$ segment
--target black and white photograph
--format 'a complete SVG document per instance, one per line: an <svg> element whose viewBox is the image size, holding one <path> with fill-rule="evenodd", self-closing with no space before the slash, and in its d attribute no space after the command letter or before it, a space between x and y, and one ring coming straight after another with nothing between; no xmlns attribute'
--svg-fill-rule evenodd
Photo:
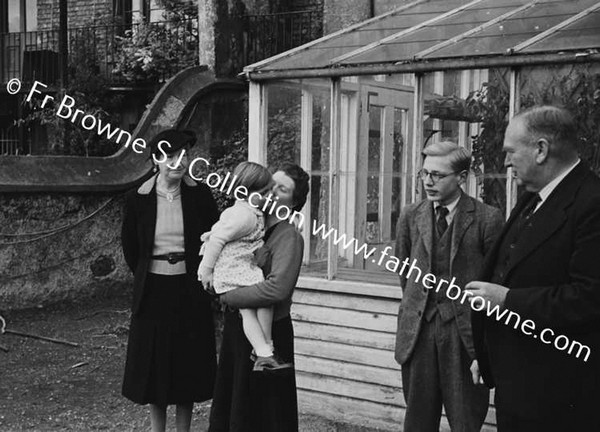
<svg viewBox="0 0 600 432"><path fill-rule="evenodd" d="M0 0L0 432L75 432L600 432L600 0Z"/></svg>

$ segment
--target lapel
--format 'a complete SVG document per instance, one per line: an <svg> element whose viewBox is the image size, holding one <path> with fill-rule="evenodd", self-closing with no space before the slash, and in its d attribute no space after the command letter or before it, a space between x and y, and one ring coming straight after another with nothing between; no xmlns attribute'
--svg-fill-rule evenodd
<svg viewBox="0 0 600 432"><path fill-rule="evenodd" d="M535 225L531 229L526 231L520 240L520 246L516 249L506 272L505 279L507 279L512 269L525 258L537 249L565 223L567 219L566 209L571 205L584 178L587 173L587 168L581 161L578 166L570 173L566 176L532 217L532 221ZM529 192L529 200L533 194Z"/></svg>
<svg viewBox="0 0 600 432"><path fill-rule="evenodd" d="M195 226L198 225L193 223L198 221L193 221L193 216L200 214L194 211L194 207L197 203L193 199L193 192L192 187L187 186L183 181L181 187L182 194L181 199L183 220L184 234L184 245L186 252L188 249L186 244L185 246L185 240L195 238L196 235L199 239L200 234L193 232ZM189 262L185 264L190 265Z"/></svg>
<svg viewBox="0 0 600 432"><path fill-rule="evenodd" d="M453 219L453 223L451 243L450 266L452 272L452 265L462 239L466 231L473 222L474 220L473 214L475 210L475 205L471 199L464 193L461 193L461 197L457 205L456 211Z"/></svg>
<svg viewBox="0 0 600 432"><path fill-rule="evenodd" d="M140 194L138 191L138 196L140 203L140 220L144 221L142 234L146 248L144 248L150 256L152 253L156 225L157 207L157 200L155 190L155 186L152 186L150 192L145 194Z"/></svg>
<svg viewBox="0 0 600 432"><path fill-rule="evenodd" d="M432 262L432 257L431 250L433 243L433 206L432 201L424 200L416 213L417 221L417 228L426 249L429 268L431 268Z"/></svg>
<svg viewBox="0 0 600 432"><path fill-rule="evenodd" d="M481 279L487 281L492 277L497 260L497 255L503 240L507 234L508 231L514 222L516 218L529 201L533 194L529 192L524 192L519 197L515 206L512 210L507 221L503 225L501 232L484 259L483 270L480 276Z"/></svg>

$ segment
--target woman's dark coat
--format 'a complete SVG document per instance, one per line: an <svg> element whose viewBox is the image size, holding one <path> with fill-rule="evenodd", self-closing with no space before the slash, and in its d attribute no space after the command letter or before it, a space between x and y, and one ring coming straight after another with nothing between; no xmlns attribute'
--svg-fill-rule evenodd
<svg viewBox="0 0 600 432"><path fill-rule="evenodd" d="M122 230L122 245L126 262L134 274L132 313L138 315L144 294L143 289L150 262L154 244L154 236L156 223L157 203L155 182L146 181L138 190L129 193L126 200L125 214ZM202 291L202 299L209 303L211 298L204 293L197 279L197 271L200 261L199 252L201 244L200 237L203 232L210 231L212 225L220 218L216 203L209 189L206 185L194 182L191 178L184 177L181 184L181 198L184 223L185 259L190 289L197 289Z"/></svg>

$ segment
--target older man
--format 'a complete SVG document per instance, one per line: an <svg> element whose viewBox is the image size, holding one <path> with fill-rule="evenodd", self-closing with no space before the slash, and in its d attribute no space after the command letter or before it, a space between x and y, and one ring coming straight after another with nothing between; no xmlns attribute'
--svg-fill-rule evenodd
<svg viewBox="0 0 600 432"><path fill-rule="evenodd" d="M473 294L484 298L492 307L497 306L517 314L509 326L483 314L473 314L473 327L478 357L484 382L495 387L498 430L502 432L600 431L600 260L600 181L577 156L577 126L572 116L563 109L551 106L540 106L521 112L510 121L505 136L506 165L512 167L518 183L525 189L484 266L482 282L472 282L467 287Z"/></svg>
<svg viewBox="0 0 600 432"><path fill-rule="evenodd" d="M474 432L479 431L487 414L489 395L487 388L473 382L472 373L478 375L472 338L469 304L451 300L449 284L440 290L428 288L429 281L412 277L402 278L403 296L398 317L395 358L402 366L403 389L407 407L404 420L404 432L438 432L443 405L453 431ZM415 260L422 273L431 273L439 280L453 281L460 287L476 278L485 255L499 234L503 223L501 212L466 195L461 189L470 167L471 158L469 151L450 142L441 142L430 145L423 150L424 162L421 174L427 198L421 202L407 206L400 216L397 235L396 258Z"/></svg>

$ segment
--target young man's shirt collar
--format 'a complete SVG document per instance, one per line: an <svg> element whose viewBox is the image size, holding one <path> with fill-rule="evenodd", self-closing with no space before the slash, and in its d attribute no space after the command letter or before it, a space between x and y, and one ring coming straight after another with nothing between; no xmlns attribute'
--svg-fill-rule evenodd
<svg viewBox="0 0 600 432"><path fill-rule="evenodd" d="M462 196L462 191L457 198L445 206L448 210L449 211L446 217L448 224L450 224L457 210L457 206L459 201ZM437 200L435 203L434 201L434 211L441 205Z"/></svg>

